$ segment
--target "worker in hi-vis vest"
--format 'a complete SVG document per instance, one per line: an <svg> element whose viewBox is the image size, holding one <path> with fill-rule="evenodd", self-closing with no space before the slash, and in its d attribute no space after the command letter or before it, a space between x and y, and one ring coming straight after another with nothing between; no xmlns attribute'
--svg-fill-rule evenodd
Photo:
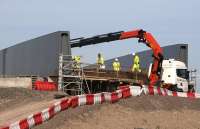
<svg viewBox="0 0 200 129"><path fill-rule="evenodd" d="M113 65L113 69L117 74L117 78L118 76L118 72L120 71L121 67L120 63L117 58L116 58L112 65Z"/></svg>
<svg viewBox="0 0 200 129"><path fill-rule="evenodd" d="M141 72L140 65L140 61L139 56L134 53L132 53L133 57L133 61L132 72L136 72L134 71L138 72Z"/></svg>
<svg viewBox="0 0 200 129"><path fill-rule="evenodd" d="M101 53L98 53L97 60L98 69L105 69L104 59Z"/></svg>
<svg viewBox="0 0 200 129"><path fill-rule="evenodd" d="M80 63L81 57L79 56L73 56L74 66L74 68L80 68Z"/></svg>

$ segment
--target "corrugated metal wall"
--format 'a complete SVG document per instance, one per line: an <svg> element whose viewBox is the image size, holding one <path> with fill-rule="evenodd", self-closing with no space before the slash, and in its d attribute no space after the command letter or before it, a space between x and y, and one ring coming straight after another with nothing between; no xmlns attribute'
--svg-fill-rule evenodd
<svg viewBox="0 0 200 129"><path fill-rule="evenodd" d="M70 37L69 32L65 31L60 31L49 34L30 40L24 42L8 48L4 49L0 51L0 75L13 76L31 76L31 75L35 76L39 75L40 76L58 76L58 69L59 53L62 53L66 55L71 55L71 48L69 44ZM188 44L176 44L172 45L163 47L164 55L165 59L173 58L184 62L188 64ZM149 65L152 61L152 50L148 50L137 53L139 55L140 59L141 68L148 69ZM126 71L130 69L133 62L133 55L126 55L124 56L118 57L119 61L120 61L122 66L122 70ZM110 59L105 62L106 66L106 69L112 69L112 63L115 59Z"/></svg>
<svg viewBox="0 0 200 129"><path fill-rule="evenodd" d="M57 76L58 74L58 65L59 53L68 54L66 55L71 55L71 49L69 43L70 36L68 31L59 31L57 32L56 32L39 37L16 45L2 50L0 52L0 75L23 76L37 75L44 76Z"/></svg>
<svg viewBox="0 0 200 129"><path fill-rule="evenodd" d="M174 59L185 62L187 66L188 64L188 44L174 44L176 45L172 45L163 47L162 46L164 54L164 59ZM140 64L141 68L148 70L149 66L152 61L153 57L152 56L152 50L146 50L148 51L143 51L135 54L138 54L140 58ZM133 62L133 56L131 55L127 55L119 57L118 58L122 66L122 70L127 71L128 69L129 71L131 67ZM114 60L115 59L112 59L105 61L106 67L106 69L112 69L112 63Z"/></svg>

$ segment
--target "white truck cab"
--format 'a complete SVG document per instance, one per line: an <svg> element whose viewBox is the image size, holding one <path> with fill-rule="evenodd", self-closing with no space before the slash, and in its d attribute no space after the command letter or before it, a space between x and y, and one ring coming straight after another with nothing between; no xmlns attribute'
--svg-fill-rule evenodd
<svg viewBox="0 0 200 129"><path fill-rule="evenodd" d="M161 82L165 85L171 85L170 89L173 90L177 91L188 92L189 78L189 73L185 64L186 63L184 63L180 61L178 61L174 59L171 59L167 60L163 60L162 65Z"/></svg>
<svg viewBox="0 0 200 129"><path fill-rule="evenodd" d="M174 59L169 59L167 60L163 60L162 64L161 77L161 83L163 87L173 91L186 92L190 91L190 90L195 87L189 84L189 72L184 62L178 61ZM152 65L153 64L150 64L149 71L148 77L149 75L150 77L150 73Z"/></svg>

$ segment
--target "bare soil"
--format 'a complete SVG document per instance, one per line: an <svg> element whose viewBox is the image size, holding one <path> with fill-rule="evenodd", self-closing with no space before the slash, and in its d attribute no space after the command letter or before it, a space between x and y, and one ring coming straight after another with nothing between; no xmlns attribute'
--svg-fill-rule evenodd
<svg viewBox="0 0 200 129"><path fill-rule="evenodd" d="M113 104L105 103L101 105L82 106L75 108L71 108L67 110L60 113L50 120L41 125L34 127L36 129L98 129L200 129L200 99L191 99L174 97L164 96L148 96L142 95L142 96L125 99ZM26 117L31 114L36 112L41 111L46 108L53 103L59 100L54 100L54 92L44 92L34 91L26 89L20 88L0 88L0 125L5 125Z"/></svg>
<svg viewBox="0 0 200 129"><path fill-rule="evenodd" d="M4 126L17 121L21 119L25 118L29 115L36 112L40 111L46 108L51 104L52 104L57 100L54 100L54 92L44 92L36 91L28 89L22 88L0 88L0 127L3 126Z"/></svg>
<svg viewBox="0 0 200 129"><path fill-rule="evenodd" d="M67 110L59 114L52 119L39 126L35 127L35 129L47 129L45 128L52 129L196 129L200 128L200 100L181 98L176 97L148 96L142 96L138 97L134 97L123 100L113 104L109 104L107 103L100 105L84 106L72 109Z"/></svg>

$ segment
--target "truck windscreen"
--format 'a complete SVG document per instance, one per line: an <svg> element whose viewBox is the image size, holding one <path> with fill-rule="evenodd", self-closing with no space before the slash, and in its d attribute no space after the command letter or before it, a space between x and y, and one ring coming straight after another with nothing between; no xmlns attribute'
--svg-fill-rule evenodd
<svg viewBox="0 0 200 129"><path fill-rule="evenodd" d="M187 69L177 69L176 72L177 72L177 76L181 78L188 79L188 74L187 76L188 72L187 74Z"/></svg>

